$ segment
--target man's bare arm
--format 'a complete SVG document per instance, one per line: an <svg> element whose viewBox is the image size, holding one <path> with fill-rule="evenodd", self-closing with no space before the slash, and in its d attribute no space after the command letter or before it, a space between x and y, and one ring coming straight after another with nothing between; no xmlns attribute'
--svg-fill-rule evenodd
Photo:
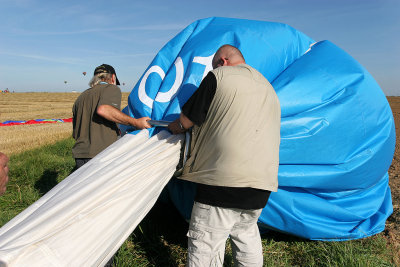
<svg viewBox="0 0 400 267"><path fill-rule="evenodd" d="M97 109L97 114L108 120L121 124L134 126L135 128L140 129L150 128L152 127L147 121L151 119L148 117L137 118L137 119L131 117L125 114L116 108L112 106L108 105L100 105Z"/></svg>

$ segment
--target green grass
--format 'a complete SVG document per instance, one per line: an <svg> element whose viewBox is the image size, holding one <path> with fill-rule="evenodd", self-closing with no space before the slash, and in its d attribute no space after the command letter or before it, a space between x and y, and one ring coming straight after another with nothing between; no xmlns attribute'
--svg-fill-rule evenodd
<svg viewBox="0 0 400 267"><path fill-rule="evenodd" d="M396 266L393 262L395 251L388 244L383 234L379 234L365 239L340 242L332 242L310 241L274 232L263 234L264 266ZM0 227L43 195L59 182L69 175L73 169L74 163L71 153L73 139L67 139L57 143L12 156L10 160L10 181L6 192L0 199ZM117 252L113 260L113 266L184 266L186 258L186 233L188 225L171 204L157 203ZM224 266L234 266L230 247L228 241Z"/></svg>

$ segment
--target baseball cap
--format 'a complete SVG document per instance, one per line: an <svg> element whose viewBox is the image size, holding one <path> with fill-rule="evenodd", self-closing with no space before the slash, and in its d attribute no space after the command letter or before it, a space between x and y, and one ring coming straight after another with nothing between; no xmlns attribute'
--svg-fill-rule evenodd
<svg viewBox="0 0 400 267"><path fill-rule="evenodd" d="M113 74L116 76L116 84L119 85L120 85L119 81L116 74L115 70L111 65L105 64L103 64L99 66L94 70L94 75L102 73L106 73Z"/></svg>

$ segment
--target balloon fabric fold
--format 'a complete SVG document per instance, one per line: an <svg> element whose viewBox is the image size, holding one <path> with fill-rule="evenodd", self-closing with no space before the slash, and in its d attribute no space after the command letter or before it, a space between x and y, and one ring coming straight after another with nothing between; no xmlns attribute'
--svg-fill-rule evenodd
<svg viewBox="0 0 400 267"><path fill-rule="evenodd" d="M171 178L179 161L181 136L163 131L149 139L148 131L144 130L136 135L126 135L114 143L58 184L37 201L15 217L0 229L0 266L104 266L124 242L153 206L165 186Z"/></svg>

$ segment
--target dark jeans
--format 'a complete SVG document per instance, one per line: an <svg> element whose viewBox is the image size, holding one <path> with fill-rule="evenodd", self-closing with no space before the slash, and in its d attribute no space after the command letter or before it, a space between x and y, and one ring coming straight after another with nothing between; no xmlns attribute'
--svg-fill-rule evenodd
<svg viewBox="0 0 400 267"><path fill-rule="evenodd" d="M90 158L75 158L75 164L76 162L75 170L79 169L81 167L85 164L90 160L92 159Z"/></svg>

